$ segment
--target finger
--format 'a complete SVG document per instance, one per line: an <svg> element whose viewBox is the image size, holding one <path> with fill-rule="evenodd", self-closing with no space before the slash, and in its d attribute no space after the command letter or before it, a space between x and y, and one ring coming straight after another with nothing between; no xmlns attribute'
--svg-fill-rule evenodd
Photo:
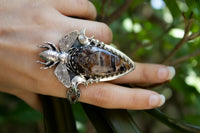
<svg viewBox="0 0 200 133"><path fill-rule="evenodd" d="M82 102L106 108L113 108L132 109L149 109L157 107L163 105L165 101L165 98L157 93L152 91L141 89L133 89L120 86L108 83L96 83L98 84L93 84L89 85L86 89L82 84L79 88L81 92L81 95L79 101ZM38 91L38 92L45 95L49 95L59 97L66 98L66 93L68 89L64 87L61 83L56 80L52 81L51 78L48 78L48 84L44 82L39 84L40 88L43 88L39 90ZM52 77L52 79L56 78Z"/></svg>
<svg viewBox="0 0 200 133"><path fill-rule="evenodd" d="M174 77L175 73L175 71L174 67L171 67L162 65L154 64L140 63L136 63L136 66L135 70L124 76L117 79L111 82L116 83L159 83L164 82L170 80Z"/></svg>
<svg viewBox="0 0 200 133"><path fill-rule="evenodd" d="M115 85L108 83L99 83L97 84L93 84L89 85L86 89L84 86L80 86L81 96L79 101L95 105L106 108L116 108L137 109L147 109L154 108L163 104L165 99L155 92L147 90L137 89L132 89ZM35 77L35 73L24 74L23 72L18 72L15 70L9 69L9 67L6 68L8 69L4 69L7 74L3 76L5 80L1 79L3 83L8 83L19 88L23 88L27 89L27 90L35 93L53 96L59 97L66 98L66 93L68 89L63 86L62 83L59 82L56 77L53 73L51 69L47 70L40 70L40 73Z"/></svg>
<svg viewBox="0 0 200 133"><path fill-rule="evenodd" d="M50 2L50 4L51 4L59 11L63 14L67 16L77 17L80 18L84 18L88 19L93 20L95 19L97 14L96 9L92 3L90 1L86 0L60 0L54 1L56 0L52 0L48 2Z"/></svg>
<svg viewBox="0 0 200 133"><path fill-rule="evenodd" d="M165 100L164 97L165 96L160 95L157 93L152 91L140 89L133 89L115 85L107 83L100 83L98 84L94 84L90 85L87 89L83 87L81 87L81 96L80 101L98 106L106 108L113 108L132 109L149 109L157 107L163 105Z"/></svg>
<svg viewBox="0 0 200 133"><path fill-rule="evenodd" d="M86 28L86 34L89 38L90 37L94 35L96 39L97 39L105 43L110 44L112 40L112 32L111 30L106 24L99 22L78 19L66 17L61 17L60 21L59 22L59 26L63 32L64 33L66 34L72 31L77 30L79 31L85 28Z"/></svg>
<svg viewBox="0 0 200 133"><path fill-rule="evenodd" d="M39 97L37 94L30 92L25 90L17 89L6 88L2 86L0 86L0 91L6 93L17 96L17 97L21 99L25 102L30 106L35 109L41 112L42 112L42 108Z"/></svg>

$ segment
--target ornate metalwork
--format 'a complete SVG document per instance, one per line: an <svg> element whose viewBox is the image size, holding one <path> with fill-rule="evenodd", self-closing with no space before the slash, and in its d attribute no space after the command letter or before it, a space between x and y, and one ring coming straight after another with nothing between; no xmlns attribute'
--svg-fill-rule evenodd
<svg viewBox="0 0 200 133"><path fill-rule="evenodd" d="M45 62L37 61L45 66L40 69L47 69L57 64L56 68L54 72L59 81L66 87L69 88L67 92L67 97L70 102L73 103L77 102L80 96L80 91L78 88L78 84L83 84L87 87L89 83L104 81L112 80L124 75L132 71L135 67L135 63L128 57L120 51L108 45L101 42L93 37L89 38L85 36L85 29L81 30L83 31L77 32L79 31L74 31L64 36L59 42L59 49L53 44L45 41L45 45L39 45L40 48L45 48L45 50L39 54L41 58L45 60Z"/></svg>

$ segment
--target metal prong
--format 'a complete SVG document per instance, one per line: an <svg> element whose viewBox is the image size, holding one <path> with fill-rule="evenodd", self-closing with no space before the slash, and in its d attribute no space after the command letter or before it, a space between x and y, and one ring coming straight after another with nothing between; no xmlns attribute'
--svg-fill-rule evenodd
<svg viewBox="0 0 200 133"><path fill-rule="evenodd" d="M98 83L99 81L99 79L95 79L95 82Z"/></svg>
<svg viewBox="0 0 200 133"><path fill-rule="evenodd" d="M44 44L53 45L55 46L56 45L50 42L44 42Z"/></svg>
<svg viewBox="0 0 200 133"><path fill-rule="evenodd" d="M40 69L45 69L52 68L54 66L52 65L50 66L40 67Z"/></svg>
<svg viewBox="0 0 200 133"><path fill-rule="evenodd" d="M48 67L40 67L40 69L48 69Z"/></svg>
<svg viewBox="0 0 200 133"><path fill-rule="evenodd" d="M94 39L95 38L94 34L93 36L87 38L90 40Z"/></svg>
<svg viewBox="0 0 200 133"><path fill-rule="evenodd" d="M51 49L51 47L47 45L38 45L39 48L42 48Z"/></svg>
<svg viewBox="0 0 200 133"><path fill-rule="evenodd" d="M49 42L45 42L43 43L49 45L51 50L56 50L58 53L59 51L55 44Z"/></svg>
<svg viewBox="0 0 200 133"><path fill-rule="evenodd" d="M85 28L81 30L79 34L81 35L85 35L86 28Z"/></svg>
<svg viewBox="0 0 200 133"><path fill-rule="evenodd" d="M87 89L88 86L88 82L85 82L84 85Z"/></svg>
<svg viewBox="0 0 200 133"><path fill-rule="evenodd" d="M46 66L42 67L39 68L41 69L45 69L52 68L56 63L57 65L58 61L54 62L50 61L46 62L37 61L35 62L40 63Z"/></svg>
<svg viewBox="0 0 200 133"><path fill-rule="evenodd" d="M46 62L38 61L36 61L36 63L40 63L41 64L46 65L50 63L50 61Z"/></svg>
<svg viewBox="0 0 200 133"><path fill-rule="evenodd" d="M86 29L87 28L85 28L81 30L79 34L80 35L84 35L84 37L88 38L90 40L94 39L96 37L94 35L90 37L86 37L85 33Z"/></svg>
<svg viewBox="0 0 200 133"><path fill-rule="evenodd" d="M85 28L81 30L79 34L78 39L79 40L81 44L88 45L90 44L89 39L89 38L85 36L85 32L86 28Z"/></svg>

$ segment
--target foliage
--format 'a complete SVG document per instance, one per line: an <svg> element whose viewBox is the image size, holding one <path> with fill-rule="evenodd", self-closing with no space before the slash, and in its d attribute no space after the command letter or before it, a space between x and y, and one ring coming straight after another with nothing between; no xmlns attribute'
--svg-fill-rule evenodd
<svg viewBox="0 0 200 133"><path fill-rule="evenodd" d="M13 96L6 94L1 94L0 97L0 132L3 133L12 133L10 132L17 133L34 133L38 132L38 133L42 131L42 117L41 113L37 112L22 101Z"/></svg>
<svg viewBox="0 0 200 133"><path fill-rule="evenodd" d="M160 84L155 84L141 87L151 89L163 94L164 94L167 100L165 105L159 109L146 111L120 110L108 110L84 104L80 104L72 105L73 112L75 116L78 132L88 132L88 130L94 130L87 118L89 118L96 129L97 132L137 132L157 133L164 132L200 132L200 101L200 62L200 9L200 0L164 0L164 4L157 8L153 5L155 0L92 0L96 7L98 12L97 21L105 22L110 26L113 32L113 45L125 53L131 58L138 62L159 63L175 66L176 70L176 76L171 82ZM0 125L1 127L8 123L23 123L32 119L32 123L41 120L40 114L38 114L23 104L19 103L8 110L5 103L0 106ZM60 105L70 106L69 104L58 101L63 99L50 99L51 102L56 103L57 108L53 110L56 107L50 106L48 111L47 109L47 117L50 113L53 120L54 116L59 122L62 118L62 113L65 116L72 116L72 112L69 110L65 112L59 110L62 106ZM63 122L72 123L71 127L75 127L73 118L67 122L66 118ZM27 115L28 118L24 119L22 113ZM46 121L46 124L53 124L52 121ZM58 111L59 117L54 113ZM138 85L130 85L133 86L140 86ZM37 118L36 120L32 118Z"/></svg>

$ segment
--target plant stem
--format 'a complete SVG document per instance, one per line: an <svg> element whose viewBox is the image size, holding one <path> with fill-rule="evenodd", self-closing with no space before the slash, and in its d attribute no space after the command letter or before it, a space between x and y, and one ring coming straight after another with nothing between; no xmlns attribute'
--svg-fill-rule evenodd
<svg viewBox="0 0 200 133"><path fill-rule="evenodd" d="M145 112L152 116L163 123L175 130L182 133L184 132L185 133L199 133L200 131L200 127L193 125L180 121L173 119L165 115L164 113L157 109L153 109L151 110L147 110L143 111Z"/></svg>
<svg viewBox="0 0 200 133"><path fill-rule="evenodd" d="M42 102L44 118L45 133L77 133L76 125L75 124L75 120L73 116L73 114L70 103L65 99L48 96L41 95L40 97Z"/></svg>
<svg viewBox="0 0 200 133"><path fill-rule="evenodd" d="M129 113L128 114L127 110L113 109L105 109L91 105L85 104L82 103L82 105L89 118L99 133L103 132L104 133L130 133L128 132L135 133L139 133L141 132L136 124Z"/></svg>
<svg viewBox="0 0 200 133"><path fill-rule="evenodd" d="M190 18L187 23L185 28L185 32L183 37L174 48L162 62L162 64L167 64L169 61L175 54L183 45L188 39L189 32L193 22L193 20L194 19Z"/></svg>
<svg viewBox="0 0 200 133"><path fill-rule="evenodd" d="M120 17L128 8L131 4L132 1L133 3L133 0L127 0L119 7L106 19L105 18L105 23L110 24L111 23Z"/></svg>
<svg viewBox="0 0 200 133"><path fill-rule="evenodd" d="M176 65L188 60L189 59L193 57L199 56L200 54L200 50L198 50L192 53L179 58L175 60L168 64L171 65L173 65L171 66Z"/></svg>

